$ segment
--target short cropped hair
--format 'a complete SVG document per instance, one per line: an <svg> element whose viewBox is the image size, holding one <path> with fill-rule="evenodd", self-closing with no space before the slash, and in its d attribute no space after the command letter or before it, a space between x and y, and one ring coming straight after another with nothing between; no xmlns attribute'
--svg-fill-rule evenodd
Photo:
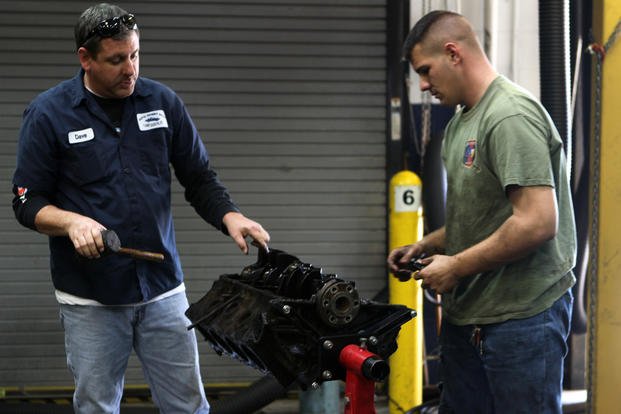
<svg viewBox="0 0 621 414"><path fill-rule="evenodd" d="M437 22L448 16L455 17L463 17L459 14L454 12L443 10L435 10L425 15L416 23L407 36L402 49L402 56L403 60L410 60L412 49L418 44L424 41L431 27Z"/></svg>

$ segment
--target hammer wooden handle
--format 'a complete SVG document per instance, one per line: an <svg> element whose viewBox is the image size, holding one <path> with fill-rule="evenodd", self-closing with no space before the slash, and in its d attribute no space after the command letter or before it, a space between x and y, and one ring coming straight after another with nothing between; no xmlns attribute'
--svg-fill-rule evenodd
<svg viewBox="0 0 621 414"><path fill-rule="evenodd" d="M160 253L151 252L122 247L121 246L116 253L124 254L129 255L135 258L160 262L164 261L164 255Z"/></svg>

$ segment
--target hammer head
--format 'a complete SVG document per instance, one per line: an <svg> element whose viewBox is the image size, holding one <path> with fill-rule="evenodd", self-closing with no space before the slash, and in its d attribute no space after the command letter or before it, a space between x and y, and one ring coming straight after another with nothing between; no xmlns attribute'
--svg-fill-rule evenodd
<svg viewBox="0 0 621 414"><path fill-rule="evenodd" d="M112 230L102 230L101 233L103 240L105 249L114 252L119 252L121 247L121 243L119 238L117 234Z"/></svg>

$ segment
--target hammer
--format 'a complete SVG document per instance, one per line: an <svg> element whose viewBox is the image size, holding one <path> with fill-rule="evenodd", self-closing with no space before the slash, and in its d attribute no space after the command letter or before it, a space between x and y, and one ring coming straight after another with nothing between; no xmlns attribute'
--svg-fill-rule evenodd
<svg viewBox="0 0 621 414"><path fill-rule="evenodd" d="M122 247L118 235L112 230L102 230L101 233L103 240L105 249L115 253L124 254L139 259L161 262L164 261L164 255L161 253L157 253Z"/></svg>

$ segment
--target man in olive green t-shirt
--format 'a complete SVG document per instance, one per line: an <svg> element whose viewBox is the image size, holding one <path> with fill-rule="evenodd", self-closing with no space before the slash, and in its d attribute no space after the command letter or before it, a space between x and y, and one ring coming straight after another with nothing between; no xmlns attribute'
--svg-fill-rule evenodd
<svg viewBox="0 0 621 414"><path fill-rule="evenodd" d="M420 260L426 267L414 275L424 286L442 294L443 319L440 339L443 382L441 413L561 413L562 371L571 314L576 244L574 217L562 141L550 118L540 103L524 90L496 73L483 52L471 26L463 16L451 12L433 11L419 20L406 39L403 51L420 77L420 89L428 91L445 105L460 107L445 129L442 154L447 174L446 225L414 244L396 249L387 257L391 270L396 273L409 260L424 253L427 257Z"/></svg>

